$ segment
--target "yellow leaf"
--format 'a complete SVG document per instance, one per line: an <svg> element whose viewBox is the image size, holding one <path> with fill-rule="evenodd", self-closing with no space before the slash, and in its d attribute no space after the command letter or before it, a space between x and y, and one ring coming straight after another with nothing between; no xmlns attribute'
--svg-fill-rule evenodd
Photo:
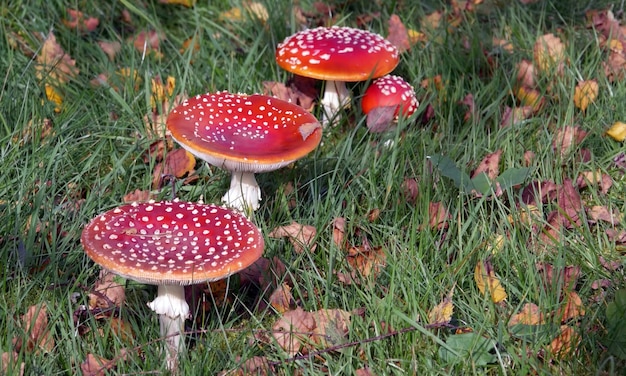
<svg viewBox="0 0 626 376"><path fill-rule="evenodd" d="M594 80L586 80L578 83L575 89L574 96L574 102L575 106L584 112L589 105L594 102L597 97L599 92L599 88L598 83Z"/></svg>
<svg viewBox="0 0 626 376"><path fill-rule="evenodd" d="M504 245L505 240L505 236L501 234L493 234L489 239L487 242L487 246L486 247L489 252L495 255L501 251Z"/></svg>
<svg viewBox="0 0 626 376"><path fill-rule="evenodd" d="M625 140L626 138L626 123L620 122L616 122L607 130L606 134L615 140L620 142Z"/></svg>
<svg viewBox="0 0 626 376"><path fill-rule="evenodd" d="M454 309L452 298L454 290L454 286L446 297L436 306L428 313L428 320L429 324L434 325L441 325L449 323L452 317Z"/></svg>
<svg viewBox="0 0 626 376"><path fill-rule="evenodd" d="M45 91L46 97L48 100L56 104L54 111L57 113L61 112L63 99L60 93L52 86L48 84L45 84Z"/></svg>
<svg viewBox="0 0 626 376"><path fill-rule="evenodd" d="M151 88L152 92L151 103L151 108L156 109L158 104L162 104L167 98L172 96L175 88L176 81L174 77L168 76L165 85L159 77L155 78L151 80Z"/></svg>
<svg viewBox="0 0 626 376"><path fill-rule="evenodd" d="M519 324L530 325L540 325L545 323L545 319L538 306L532 303L526 303L518 313L513 315L510 320L508 325L511 326Z"/></svg>
<svg viewBox="0 0 626 376"><path fill-rule="evenodd" d="M538 111L543 107L544 100L539 91L535 89L529 88L524 86L520 86L515 93L516 97L522 106L528 106L532 108L534 113Z"/></svg>
<svg viewBox="0 0 626 376"><path fill-rule="evenodd" d="M498 303L507 298L507 295L504 288L501 284L500 280L496 277L490 262L488 261L480 261L476 264L474 275L475 281L480 292L484 295L486 295L488 290L491 298L494 303Z"/></svg>
<svg viewBox="0 0 626 376"><path fill-rule="evenodd" d="M540 72L548 72L561 69L565 59L565 46L558 37L551 33L539 37L536 42L533 49L533 54L535 65Z"/></svg>
<svg viewBox="0 0 626 376"><path fill-rule="evenodd" d="M187 7L193 7L195 4L196 0L160 0L159 2L163 4L170 4L181 5Z"/></svg>

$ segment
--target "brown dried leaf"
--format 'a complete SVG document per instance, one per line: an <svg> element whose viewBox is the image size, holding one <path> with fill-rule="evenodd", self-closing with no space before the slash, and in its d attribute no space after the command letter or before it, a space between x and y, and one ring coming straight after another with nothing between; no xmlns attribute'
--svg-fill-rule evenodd
<svg viewBox="0 0 626 376"><path fill-rule="evenodd" d="M318 245L314 242L316 235L316 228L313 226L300 224L296 222L292 222L291 224L285 226L281 226L274 229L267 235L271 238L276 238L287 237L293 246L296 253L300 254L306 251L314 252L317 246Z"/></svg>
<svg viewBox="0 0 626 376"><path fill-rule="evenodd" d="M47 307L46 302L30 306L26 313L21 316L20 325L28 336L28 341L25 346L26 351L31 352L40 350L46 353L51 353L55 346L55 341L48 327ZM15 350L19 352L23 347L24 345L21 338L14 338L13 343Z"/></svg>
<svg viewBox="0 0 626 376"><path fill-rule="evenodd" d="M0 358L0 375L14 375L23 376L25 368L25 363L21 362L18 367L17 363L19 358L19 354L14 351L12 352L3 352Z"/></svg>
<svg viewBox="0 0 626 376"><path fill-rule="evenodd" d="M106 376L107 372L106 371L111 369L115 366L115 362L99 356L89 353L84 361L82 362L80 366L83 376Z"/></svg>
<svg viewBox="0 0 626 376"><path fill-rule="evenodd" d="M571 355L578 346L581 340L580 335L570 326L566 325L562 325L560 334L551 342L549 349L556 357L561 359Z"/></svg>
<svg viewBox="0 0 626 376"><path fill-rule="evenodd" d="M572 291L568 291L563 299L562 304L559 308L555 313L555 317L559 319L563 323L580 317L585 315L585 311L580 296L576 292Z"/></svg>
<svg viewBox="0 0 626 376"><path fill-rule="evenodd" d="M358 247L353 246L349 248L346 258L349 268L349 273L344 273L338 272L337 275L339 281L345 284L359 284L370 276L375 279L386 265L386 255L382 247L375 247L373 248L367 245L362 245Z"/></svg>
<svg viewBox="0 0 626 376"><path fill-rule="evenodd" d="M533 109L531 106L515 107L512 108L506 105L500 124L500 128L504 128L510 126L514 126L518 125L522 122L530 117L533 113Z"/></svg>
<svg viewBox="0 0 626 376"><path fill-rule="evenodd" d="M401 189L406 200L409 204L413 205L416 201L419 194L419 186L417 180L413 178L405 178L401 185Z"/></svg>
<svg viewBox="0 0 626 376"><path fill-rule="evenodd" d="M300 76L294 76L285 84L279 82L269 81L263 82L264 94L271 95L275 97L300 106L311 113L314 108L315 101L319 94L319 90L317 86L317 81L312 79Z"/></svg>
<svg viewBox="0 0 626 376"><path fill-rule="evenodd" d="M234 370L223 371L218 373L218 376L262 376L275 375L276 371L270 363L266 357L256 356L248 359L236 369ZM240 362L239 356L235 361Z"/></svg>
<svg viewBox="0 0 626 376"><path fill-rule="evenodd" d="M400 53L402 53L410 49L411 46L407 29L403 23L398 15L392 14L388 22L388 35L386 39L394 45L395 45Z"/></svg>
<svg viewBox="0 0 626 376"><path fill-rule="evenodd" d="M471 120L478 120L478 114L476 110L476 107L474 99L473 94L469 93L461 100L457 102L462 105L465 105L467 108L464 115L464 120L465 122L469 122Z"/></svg>
<svg viewBox="0 0 626 376"><path fill-rule="evenodd" d="M97 41L98 45L111 61L113 61L114 60L116 55L121 51L121 43L117 41Z"/></svg>
<svg viewBox="0 0 626 376"><path fill-rule="evenodd" d="M336 217L338 218L333 219L332 224L333 228L333 232L332 236L334 244L342 250L346 245L345 235L346 229L346 222L345 218L341 217Z"/></svg>
<svg viewBox="0 0 626 376"><path fill-rule="evenodd" d="M68 19L63 19L63 23L67 28L75 29L81 33L87 33L96 30L99 25L99 19L94 17L87 17L80 11L73 9L67 9Z"/></svg>
<svg viewBox="0 0 626 376"><path fill-rule="evenodd" d="M536 265L537 272L542 277L544 288L548 291L556 290L563 291L568 291L573 290L581 273L579 266L565 266L564 268L560 269L555 272L554 267L548 263L538 262Z"/></svg>
<svg viewBox="0 0 626 376"><path fill-rule="evenodd" d="M536 156L534 152L528 150L524 152L523 157L523 162L524 166L529 167L531 166Z"/></svg>
<svg viewBox="0 0 626 376"><path fill-rule="evenodd" d="M542 204L553 201L557 195L557 186L554 182L550 181L544 181L540 182L534 181L527 186L523 189L521 196L521 200L523 204L530 205L539 206Z"/></svg>
<svg viewBox="0 0 626 376"><path fill-rule="evenodd" d="M311 341L323 347L327 347L339 344L344 341L349 329L350 322L352 313L339 309L322 309L310 313L315 321L315 327L311 336Z"/></svg>
<svg viewBox="0 0 626 376"><path fill-rule="evenodd" d="M270 295L269 300L270 305L279 313L283 313L289 310L291 306L294 299L291 293L291 287L285 283L282 283L279 287L275 289L273 293Z"/></svg>
<svg viewBox="0 0 626 376"><path fill-rule="evenodd" d="M565 126L560 128L555 132L552 143L553 150L563 158L564 158L571 154L572 150L576 147L583 141L587 134L588 133L577 126Z"/></svg>
<svg viewBox="0 0 626 376"><path fill-rule="evenodd" d="M121 307L125 301L125 287L117 282L118 277L114 273L104 270L100 271L99 279L94 283L93 292L89 293L89 309L92 310L97 309L106 310L110 310L115 307Z"/></svg>
<svg viewBox="0 0 626 376"><path fill-rule="evenodd" d="M621 220L621 215L617 209L611 210L605 206L596 205L589 208L587 208L587 213L588 221L593 224L602 221L606 222L612 225L618 225Z"/></svg>
<svg viewBox="0 0 626 376"><path fill-rule="evenodd" d="M284 278L286 281L289 279L286 275L286 267L282 261L277 257L275 255L272 260L262 257L249 267L239 272L240 282L242 285L251 284L258 285L261 290L268 290L272 286L277 287Z"/></svg>
<svg viewBox="0 0 626 376"><path fill-rule="evenodd" d="M567 228L577 227L581 225L582 222L580 216L583 210L583 205L578 188L574 185L570 179L565 179L562 185L557 190L557 204L560 208L559 213L562 217L563 221L563 225Z"/></svg>
<svg viewBox="0 0 626 376"><path fill-rule="evenodd" d="M164 161L156 165L153 172L153 179L152 183L154 189L158 189L161 185L164 177L170 176L174 176L177 178L181 178L188 174L193 172L196 162L195 157L191 153L184 149L176 149L168 153Z"/></svg>
<svg viewBox="0 0 626 376"><path fill-rule="evenodd" d="M607 194L609 189L613 186L613 181L612 177L608 174L603 173L599 170L595 171L589 171L581 172L578 177L576 181L576 185L581 189L582 189L588 186L593 186L597 185L601 193Z"/></svg>
<svg viewBox="0 0 626 376"><path fill-rule="evenodd" d="M368 130L372 133L380 133L392 130L395 126L397 122L395 122L397 106L381 106L370 110L366 117L366 123Z"/></svg>
<svg viewBox="0 0 626 376"><path fill-rule="evenodd" d="M123 202L126 203L137 203L146 202L153 199L156 199L156 195L152 194L152 192L151 191L143 190L136 189L136 190L127 194L123 197Z"/></svg>
<svg viewBox="0 0 626 376"><path fill-rule="evenodd" d="M560 39L560 38L551 33L539 37L535 43L533 51L534 64L538 71L543 73L558 72L562 72L566 58L565 51L565 46Z"/></svg>
<svg viewBox="0 0 626 376"><path fill-rule="evenodd" d="M440 230L448 227L448 221L451 217L447 209L443 203L439 202L429 202L429 225L431 229L435 229Z"/></svg>
<svg viewBox="0 0 626 376"><path fill-rule="evenodd" d="M294 310L285 312L281 318L272 326L272 335L281 348L291 355L294 355L300 352L306 353L308 349L309 338L316 325L314 316L310 312L306 312L299 307Z"/></svg>
<svg viewBox="0 0 626 376"><path fill-rule="evenodd" d="M135 35L129 38L129 40L133 45L137 51L143 54L153 54L154 57L158 58L162 57L162 53L160 51L160 42L166 38L163 33L152 30L147 31L140 31Z"/></svg>
<svg viewBox="0 0 626 376"><path fill-rule="evenodd" d="M527 60L523 60L517 64L517 85L521 87L531 88L535 88L536 86L535 68L531 62Z"/></svg>
<svg viewBox="0 0 626 376"><path fill-rule="evenodd" d="M58 43L54 34L50 32L44 42L36 58L36 75L39 80L45 80L51 84L56 85L62 84L67 82L78 75L79 71L76 67L76 61L71 58L62 48Z"/></svg>
<svg viewBox="0 0 626 376"><path fill-rule="evenodd" d="M513 315L507 325L512 326L517 324L532 325L540 325L545 323L545 319L543 314L540 310L538 306L532 303L526 303L519 312Z"/></svg>
<svg viewBox="0 0 626 376"><path fill-rule="evenodd" d="M500 148L497 152L491 153L484 157L478 166L473 172L471 177L473 178L482 173L485 173L490 180L494 181L498 177L499 173L499 165L501 156L503 152Z"/></svg>

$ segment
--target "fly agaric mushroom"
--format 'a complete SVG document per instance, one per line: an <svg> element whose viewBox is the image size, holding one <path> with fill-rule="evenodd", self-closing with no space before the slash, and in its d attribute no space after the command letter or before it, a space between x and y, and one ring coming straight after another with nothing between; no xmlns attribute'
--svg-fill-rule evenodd
<svg viewBox="0 0 626 376"><path fill-rule="evenodd" d="M278 65L288 71L298 75L326 81L324 94L321 103L323 108L322 122L325 126L349 100L349 93L344 82L354 82L377 78L389 73L399 64L399 54L397 49L393 44L377 34L354 28L333 26L335 27L320 27L299 32L287 38L278 46L275 54Z"/></svg>
<svg viewBox="0 0 626 376"><path fill-rule="evenodd" d="M222 207L174 200L170 201L127 204L108 211L96 217L83 229L81 240L85 253L99 265L123 277L143 283L158 285L158 297L147 305L159 315L161 336L167 339L167 367L173 371L177 368L178 353L182 348L180 333L184 330L184 321L189 315L189 307L185 300L184 285L223 279L251 265L262 255L264 243L261 231L243 215Z"/></svg>
<svg viewBox="0 0 626 376"><path fill-rule="evenodd" d="M394 117L401 115L407 118L417 110L419 103L415 94L414 88L401 77L393 75L387 75L374 81L365 91L361 104L363 113L367 114L376 107L395 107Z"/></svg>
<svg viewBox="0 0 626 376"><path fill-rule="evenodd" d="M188 99L171 111L166 122L168 129L175 140L191 153L213 165L228 170L232 173L230 189L221 200L228 205L243 211L258 209L262 193L253 174L279 169L303 157L317 147L321 140L322 127L314 116L299 106L279 99L263 95L232 94L225 92L218 92L201 95Z"/></svg>

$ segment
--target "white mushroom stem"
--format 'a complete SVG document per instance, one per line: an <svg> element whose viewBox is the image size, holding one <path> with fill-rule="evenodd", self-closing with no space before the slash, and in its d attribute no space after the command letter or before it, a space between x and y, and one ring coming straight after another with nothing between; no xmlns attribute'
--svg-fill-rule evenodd
<svg viewBox="0 0 626 376"><path fill-rule="evenodd" d="M322 124L325 128L329 124L335 124L336 122L335 115L344 107L349 103L350 94L346 87L345 82L341 81L326 81L324 94L321 103L323 111L322 116Z"/></svg>
<svg viewBox="0 0 626 376"><path fill-rule="evenodd" d="M165 338L167 349L167 366L169 370L173 372L177 369L178 361L178 355L183 349L184 341L181 341L185 321L189 316L189 306L186 301L183 286L175 285L158 285L158 296L151 302L147 305L159 315L161 337Z"/></svg>
<svg viewBox="0 0 626 376"><path fill-rule="evenodd" d="M232 171L231 182L229 191L222 197L222 201L227 205L240 211L246 213L250 210L254 211L258 209L260 205L259 203L261 199L261 191L255 178L254 173L248 172Z"/></svg>

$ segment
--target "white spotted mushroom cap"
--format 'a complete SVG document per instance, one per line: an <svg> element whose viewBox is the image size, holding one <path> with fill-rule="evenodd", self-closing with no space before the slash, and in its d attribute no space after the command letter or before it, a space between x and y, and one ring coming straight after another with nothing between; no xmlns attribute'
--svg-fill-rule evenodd
<svg viewBox="0 0 626 376"><path fill-rule="evenodd" d="M363 113L367 114L376 107L387 107L396 106L395 116L398 116L401 108L403 117L408 117L416 111L419 105L418 101L415 94L414 88L401 77L392 75L387 75L376 80L367 88L363 96L361 104Z"/></svg>
<svg viewBox="0 0 626 376"><path fill-rule="evenodd" d="M166 121L167 127L174 139L184 148L193 154L211 164L231 171L262 172L275 170L303 157L317 147L321 140L322 127L314 116L299 106L273 97L256 94L252 95L218 92L198 95L183 102L171 111Z"/></svg>
<svg viewBox="0 0 626 376"><path fill-rule="evenodd" d="M380 77L391 72L399 64L399 54L397 49L393 44L377 34L364 30L354 28L333 26L335 27L320 27L301 31L287 38L277 46L276 55L276 60L279 66L288 71L298 75L323 80L355 82Z"/></svg>
<svg viewBox="0 0 626 376"><path fill-rule="evenodd" d="M91 221L82 231L81 242L87 255L101 266L119 275L142 283L180 285L186 285L222 279L251 265L262 255L264 243L261 231L244 216L224 207L173 200L175 201L153 202L124 205L101 214Z"/></svg>

